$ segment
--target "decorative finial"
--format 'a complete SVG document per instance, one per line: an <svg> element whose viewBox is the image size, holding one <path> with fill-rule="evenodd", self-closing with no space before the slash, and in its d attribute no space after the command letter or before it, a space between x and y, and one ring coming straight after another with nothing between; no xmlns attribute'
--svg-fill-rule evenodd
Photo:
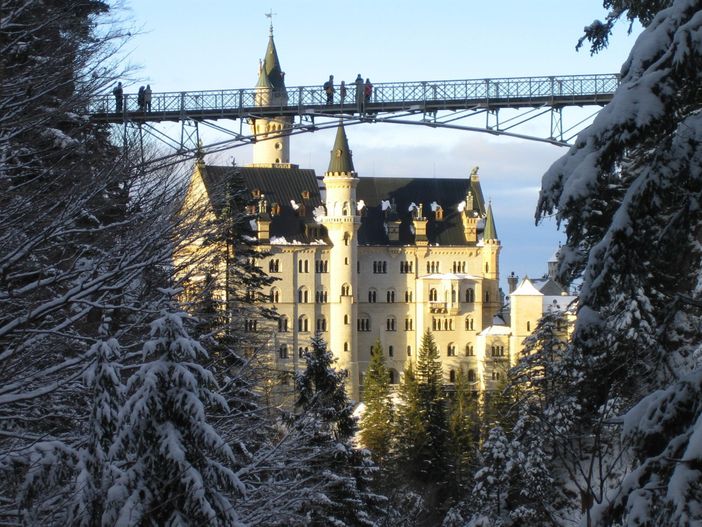
<svg viewBox="0 0 702 527"><path fill-rule="evenodd" d="M479 166L474 166L476 167L473 167L470 173L470 176L477 176L478 174Z"/></svg>
<svg viewBox="0 0 702 527"><path fill-rule="evenodd" d="M273 13L272 8L268 13L264 13L266 17L270 19L270 36L273 36L273 25L272 20L274 15L277 15L277 13Z"/></svg>

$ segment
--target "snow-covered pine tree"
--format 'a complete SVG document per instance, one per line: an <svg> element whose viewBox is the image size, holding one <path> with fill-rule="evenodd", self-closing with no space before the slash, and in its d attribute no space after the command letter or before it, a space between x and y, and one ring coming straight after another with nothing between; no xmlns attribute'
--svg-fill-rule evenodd
<svg viewBox="0 0 702 527"><path fill-rule="evenodd" d="M420 402L419 387L411 360L406 367L400 384L399 393L393 437L392 460L393 470L398 474L397 481L407 481L407 477L416 477L420 458L420 446L427 442L427 427Z"/></svg>
<svg viewBox="0 0 702 527"><path fill-rule="evenodd" d="M121 470L108 491L103 525L194 525L231 526L240 524L232 497L246 492L235 472L240 466L230 447L207 421L206 410L208 406L227 407L224 399L214 391L214 376L197 362L208 355L203 347L188 335L186 327L188 317L183 313L170 310L152 322L151 338L144 343L143 352L146 362L128 379L127 400L119 415L119 427L109 454Z"/></svg>
<svg viewBox="0 0 702 527"><path fill-rule="evenodd" d="M84 374L84 382L91 395L91 411L86 444L78 452L77 475L72 493L72 504L67 510L65 524L83 527L100 527L107 493L115 474L109 453L118 425L119 414L124 400L125 390L121 376L121 361L123 353L117 340L107 335L111 321L109 314L103 318L101 330L104 339L93 345L94 361Z"/></svg>
<svg viewBox="0 0 702 527"><path fill-rule="evenodd" d="M320 334L316 334L311 340L312 350L305 354L306 368L296 379L298 416L296 426L304 434L301 438L308 448L307 458L309 466L304 476L308 481L307 485L313 490L303 502L301 509L305 525L334 525L338 526L353 525L373 526L381 508L386 499L372 491L373 478L377 472L377 468L372 462L368 450L356 450L352 444L352 438L356 430L356 420L353 414L353 407L346 393L344 385L345 374L333 368L334 358Z"/></svg>
<svg viewBox="0 0 702 527"><path fill-rule="evenodd" d="M702 120L698 91L702 76L702 3L694 0L626 1L608 3L615 20L625 13L645 26L622 69L620 85L609 105L602 110L565 156L555 162L543 178L537 218L553 214L565 228L568 243L561 250L560 273L563 280L583 279L573 349L588 359L579 399L584 407L583 418L605 415L600 408L628 408L635 405L625 422L638 424L627 427L623 438L635 444L633 474L614 488L615 504L609 504L607 498L596 509L598 515L620 524L661 524L650 505L666 511L684 510L683 516L669 515L673 524L694 524L702 521L702 501L698 492L688 490L702 487L701 471L687 471L684 487L679 485L678 472L660 459L681 454L674 464L680 468L700 464L700 407L693 406L680 413L676 404L656 404L663 392L673 400L689 400L689 382L700 369L700 264L702 252L699 240L702 224L699 203L702 193ZM604 47L610 29L606 23L593 23L585 37ZM648 419L632 418L651 411ZM685 502L680 510L673 504Z"/></svg>
<svg viewBox="0 0 702 527"><path fill-rule="evenodd" d="M371 360L364 377L363 401L365 405L365 411L360 422L360 436L363 445L371 451L375 461L381 465L389 453L392 442L393 426L393 406L391 398L389 372L385 365L382 345L379 340L374 344L371 354Z"/></svg>

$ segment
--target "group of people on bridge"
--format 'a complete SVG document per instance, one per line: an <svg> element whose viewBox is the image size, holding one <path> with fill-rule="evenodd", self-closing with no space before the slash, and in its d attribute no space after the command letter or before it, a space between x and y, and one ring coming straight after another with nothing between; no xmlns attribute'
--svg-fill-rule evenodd
<svg viewBox="0 0 702 527"><path fill-rule="evenodd" d="M138 89L137 98L138 111L143 112L151 112L152 91L148 83L146 87L142 86ZM118 82L116 86L113 90L113 94L115 98L116 113L122 113L124 109L124 95L122 83Z"/></svg>
<svg viewBox="0 0 702 527"><path fill-rule="evenodd" d="M373 90L373 85L368 77L364 82L360 72L354 81L355 87L355 103L360 109L366 103L371 101ZM326 95L326 104L330 105L334 103L334 95L336 91L334 83L334 76L330 75L328 80L323 85L323 89ZM346 101L347 91L346 83L343 79L339 86L339 104L344 105Z"/></svg>

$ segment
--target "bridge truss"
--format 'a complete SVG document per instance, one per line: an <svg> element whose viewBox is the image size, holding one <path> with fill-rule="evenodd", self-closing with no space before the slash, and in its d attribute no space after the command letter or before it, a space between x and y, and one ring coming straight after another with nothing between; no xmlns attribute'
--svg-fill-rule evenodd
<svg viewBox="0 0 702 527"><path fill-rule="evenodd" d="M210 153L256 142L257 138L248 125L257 119L281 116L291 118L286 134L293 135L337 126L341 119L345 124L374 123L393 123L448 128L510 136L566 146L603 106L610 101L619 83L617 74L585 75L528 77L384 83L374 84L370 101L356 95L356 85L348 84L346 97L342 98L338 85L331 103L327 103L325 94L319 85L286 88L287 100L284 104L265 106L258 105L263 88L153 93L150 109L139 109L136 94L125 94L121 112L116 112L116 102L112 95L98 96L90 102L89 112L93 121L122 126L126 146L128 137L138 137L142 152L144 135L152 135L173 150L167 157L191 156L199 147ZM547 134L536 135L521 131L529 121L548 115L550 124ZM588 116L566 126L563 116L564 108L593 107ZM204 146L200 145L200 129L203 125L216 130L229 138ZM168 122L179 123L179 127L163 127Z"/></svg>

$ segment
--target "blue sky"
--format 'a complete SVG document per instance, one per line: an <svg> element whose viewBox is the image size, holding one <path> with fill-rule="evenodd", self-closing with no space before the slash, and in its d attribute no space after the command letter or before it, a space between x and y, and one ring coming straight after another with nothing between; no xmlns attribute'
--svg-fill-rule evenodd
<svg viewBox="0 0 702 527"><path fill-rule="evenodd" d="M627 24L621 22L608 50L592 58L587 49L575 52L575 46L584 26L605 13L599 0L505 0L497 2L440 0L391 2L355 0L342 3L313 0L273 0L265 2L230 0L143 0L129 2L127 14L135 30L126 50L128 62L139 68L125 83L127 93L149 82L154 92L254 87L258 64L267 46L269 21L263 14L272 11L276 45L288 86L322 84L331 74L350 83L358 72L376 82L602 73L618 72L636 38L627 34ZM547 144L470 132L384 124L363 124L346 130L359 176L430 177L467 177L472 167L478 165L485 197L492 200L498 234L503 246L501 272L503 278L513 271L519 275L541 276L561 237L551 220L535 228L533 216L542 174L566 149ZM327 167L334 136L331 130L296 136L291 139L291 161L322 174ZM223 153L207 162L228 162L233 156L240 165L252 161L248 146ZM547 135L542 123L534 123L533 133ZM205 142L217 140L216 135L205 135Z"/></svg>

